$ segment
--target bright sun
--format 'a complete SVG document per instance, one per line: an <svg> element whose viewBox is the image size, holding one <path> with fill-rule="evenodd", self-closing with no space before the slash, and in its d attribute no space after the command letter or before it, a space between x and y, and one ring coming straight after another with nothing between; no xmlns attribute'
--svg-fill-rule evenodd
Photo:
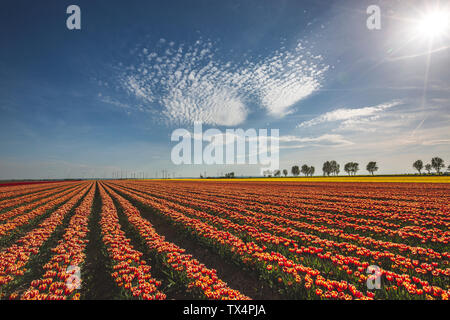
<svg viewBox="0 0 450 320"><path fill-rule="evenodd" d="M444 12L434 11L436 12L431 12L425 15L421 19L418 24L418 31L421 35L426 37L431 38L437 37L442 35L446 32L448 32L448 14Z"/></svg>

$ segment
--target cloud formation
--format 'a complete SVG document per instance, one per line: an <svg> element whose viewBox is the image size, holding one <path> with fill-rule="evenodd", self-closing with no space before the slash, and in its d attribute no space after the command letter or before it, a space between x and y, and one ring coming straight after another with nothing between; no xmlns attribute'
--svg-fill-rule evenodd
<svg viewBox="0 0 450 320"><path fill-rule="evenodd" d="M302 143L301 147L306 146L306 144L317 146L326 145L341 146L350 145L354 144L351 141L347 140L342 136L338 134L325 134L315 137L301 137L289 135L280 137L280 143L284 142L285 143L291 143L293 142ZM288 144L283 146L283 148L298 148L300 145L290 145Z"/></svg>
<svg viewBox="0 0 450 320"><path fill-rule="evenodd" d="M422 99L411 99L397 100L370 107L366 107L354 109L339 109L325 113L308 121L302 122L299 126L303 128L309 128L317 125L317 129L323 133L323 129L333 132L332 136L342 137L342 139L353 142L352 149L363 149L373 151L385 152L390 148L396 150L403 147L417 148L421 146L444 146L450 144L449 127L450 120L448 99L431 99L427 102L425 108Z"/></svg>
<svg viewBox="0 0 450 320"><path fill-rule="evenodd" d="M261 131L255 130L255 136L247 136L245 139L246 142L265 142L265 148L267 148L272 141L276 141L280 149L292 149L301 148L309 146L347 146L352 145L355 143L346 139L340 134L325 134L314 137L304 137L292 135L287 135L277 136L270 130L266 130L267 136L260 135ZM222 146L235 143L235 139L241 137L232 130L228 133L219 131L217 133L211 134L208 137L204 134L200 136L195 134L194 132L186 131L192 139L200 141L206 141L213 145L222 147Z"/></svg>
<svg viewBox="0 0 450 320"><path fill-rule="evenodd" d="M308 96L319 88L328 66L323 64L321 56L315 56L300 43L291 50L282 48L266 58L246 56L241 60L219 58L218 51L210 41L197 40L193 45L176 44L161 38L159 42L153 50L145 47L136 49L131 52L137 62L124 68L119 78L119 85L129 94L134 96L151 109L159 108L162 120L172 124L192 123L198 121L213 125L233 126L243 123L251 111L249 105L257 105L272 116L281 117L289 113L293 105Z"/></svg>
<svg viewBox="0 0 450 320"><path fill-rule="evenodd" d="M365 123L377 118L380 112L393 107L401 104L402 102L398 100L388 102L374 106L365 107L352 109L344 108L337 109L323 114L319 116L308 121L303 122L298 125L298 127L309 127L324 123L331 122L342 121L341 125L344 127L355 126L353 125L358 124Z"/></svg>

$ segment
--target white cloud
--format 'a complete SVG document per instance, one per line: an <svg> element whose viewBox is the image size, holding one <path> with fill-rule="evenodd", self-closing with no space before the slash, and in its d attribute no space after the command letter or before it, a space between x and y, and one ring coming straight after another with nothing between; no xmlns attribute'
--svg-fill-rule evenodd
<svg viewBox="0 0 450 320"><path fill-rule="evenodd" d="M135 50L138 62L125 68L119 79L119 85L130 94L148 104L148 108L155 108L155 103L161 107L161 114L168 123L191 123L198 121L208 124L230 126L243 123L250 112L249 105L257 105L266 110L270 115L280 117L290 113L293 105L308 96L319 88L328 66L321 64L322 56L315 56L300 44L292 50L281 49L268 57L257 60L247 56L245 61L236 63L231 60L224 60L217 58L217 51L211 42L199 40L190 46L182 44L177 47L174 43L161 39L154 52L146 48Z"/></svg>
<svg viewBox="0 0 450 320"><path fill-rule="evenodd" d="M109 96L102 96L100 93L99 95L99 100L105 103L113 105L123 109L130 109L131 107L130 105L123 103Z"/></svg>
<svg viewBox="0 0 450 320"><path fill-rule="evenodd" d="M289 135L280 137L280 142L304 142L329 143L333 144L348 145L353 143L343 138L341 135L337 134L323 134L323 135L316 137L301 137Z"/></svg>
<svg viewBox="0 0 450 320"><path fill-rule="evenodd" d="M256 136L246 137L246 142L265 142L265 148L268 149L271 142L278 140L279 149L294 149L313 146L318 147L324 146L331 147L329 146L336 147L349 146L355 144L347 139L345 139L342 135L336 134L325 134L314 137L303 137L292 135L283 135L276 138L271 130L267 130L267 136L262 135L260 131L256 130ZM235 143L235 139L240 137L235 131L231 130L229 133L221 132L212 135L212 142L207 139L205 135L197 135L193 132L188 131L190 136L193 139L200 141L207 141L218 147L222 147L226 145ZM263 148L261 152L265 152L265 149ZM228 136L231 139L227 139Z"/></svg>
<svg viewBox="0 0 450 320"><path fill-rule="evenodd" d="M187 88L174 88L165 96L160 101L165 107L163 113L170 121L178 123L199 121L204 123L230 126L237 125L243 122L247 115L247 110L245 106L233 90L225 88L213 88L207 83L198 83L195 90Z"/></svg>
<svg viewBox="0 0 450 320"><path fill-rule="evenodd" d="M153 95L150 88L145 86L143 86L143 82L135 77L136 76L128 76L124 82L123 83L123 84L126 88L128 91L133 93L138 97L149 102L153 102ZM144 71L143 73L144 75L148 72Z"/></svg>
<svg viewBox="0 0 450 320"><path fill-rule="evenodd" d="M353 109L343 108L337 109L323 114L319 116L308 121L303 122L298 125L298 127L309 127L320 124L329 122L342 121L342 127L357 127L355 125L377 119L378 114L385 110L401 104L401 101L393 101L391 102L387 102L379 105Z"/></svg>
<svg viewBox="0 0 450 320"><path fill-rule="evenodd" d="M440 101L429 100L424 107L422 99L410 99L402 102L398 101L387 103L373 107L354 109L350 112L331 112L312 119L317 124L333 123L333 128L318 126L317 130L327 129L335 134L353 142L351 149L356 150L363 149L372 151L376 150L386 152L390 150L397 150L402 147L415 148L444 146L450 144L449 107L446 100Z"/></svg>

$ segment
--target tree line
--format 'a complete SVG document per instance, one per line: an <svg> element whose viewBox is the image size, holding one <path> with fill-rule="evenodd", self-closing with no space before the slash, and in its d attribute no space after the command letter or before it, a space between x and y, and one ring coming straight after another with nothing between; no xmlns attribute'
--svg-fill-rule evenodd
<svg viewBox="0 0 450 320"><path fill-rule="evenodd" d="M322 169L324 176L336 175L335 176L339 175L340 171L340 165L334 160L324 162ZM300 167L296 165L292 166L291 171L292 176L297 176L303 174L306 176L312 176L315 172L315 166L308 166L306 164ZM344 171L349 175L355 175L359 169L359 163L353 162L349 162L344 165ZM378 169L377 163L375 161L371 161L366 165L366 170L370 172L373 175ZM283 172L286 177L288 172L285 168Z"/></svg>
<svg viewBox="0 0 450 320"><path fill-rule="evenodd" d="M324 176L336 175L335 176L339 175L340 171L340 165L334 160L324 162L322 169ZM314 174L315 170L314 166L309 166L305 164L300 168L296 165L291 168L291 172L293 176L297 176L301 173L307 176L311 176ZM359 169L359 163L353 162L349 162L344 165L344 171L349 175L355 175ZM366 170L370 172L373 175L378 169L377 163L375 161L371 161L366 165ZM287 170L283 170L285 173L285 177L287 174Z"/></svg>
<svg viewBox="0 0 450 320"><path fill-rule="evenodd" d="M424 165L423 160L416 160L412 165L421 175L424 168L430 175L433 168L436 174L441 174L442 170L445 166L443 159L439 157L433 157L430 163ZM340 165L334 160L324 162L322 169L324 176L337 176L340 172ZM292 166L291 173L294 176L299 176L301 173L305 176L313 176L315 172L315 167L305 164L300 167L297 165ZM344 166L343 170L349 175L355 175L359 170L359 163L355 162L347 162ZM289 173L287 169L281 170L267 170L263 172L263 175L269 177L281 177L281 175L288 176ZM366 166L366 170L373 175L379 168L376 161L369 161ZM225 173L225 178L235 178L235 172ZM450 164L446 170L450 172ZM200 178L204 178L201 174Z"/></svg>
<svg viewBox="0 0 450 320"><path fill-rule="evenodd" d="M420 173L418 174L422 174L422 170L424 169L430 174L433 168L437 174L441 174L441 170L446 167L445 166L443 159L439 157L434 157L431 159L431 163L424 164L422 160L417 160L413 163L413 167ZM447 168L447 171L450 171L450 164Z"/></svg>
<svg viewBox="0 0 450 320"><path fill-rule="evenodd" d="M424 165L422 160L418 160L413 163L413 167L421 174L423 169L424 169L430 174L433 168L437 174L441 174L442 169L445 167L444 161L440 157L435 157L431 159L431 163ZM341 168L339 163L334 160L324 162L322 169L324 176L335 176L339 175ZM314 166L309 166L306 164L300 167L296 165L292 166L291 171L292 176L298 176L302 174L306 176L311 176L314 174L315 170ZM360 170L359 163L355 162L348 162L344 165L343 170L349 175L355 175ZM366 164L366 169L370 174L374 175L379 168L376 161L371 161ZM273 172L273 176L277 177L281 176L281 170L277 170ZM285 169L282 171L285 177L288 175L288 170ZM266 172L264 175L268 174L270 177L272 172ZM447 169L447 171L450 171L450 164Z"/></svg>

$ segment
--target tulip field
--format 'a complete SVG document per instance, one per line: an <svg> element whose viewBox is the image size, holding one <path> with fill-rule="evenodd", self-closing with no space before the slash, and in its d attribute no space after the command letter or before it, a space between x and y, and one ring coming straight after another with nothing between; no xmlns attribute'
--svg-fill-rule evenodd
<svg viewBox="0 0 450 320"><path fill-rule="evenodd" d="M139 299L146 300L199 299L248 299L397 300L448 300L450 292L450 183L341 182L305 181L236 180L126 180L70 181L9 185L0 186L0 299L21 300Z"/></svg>

